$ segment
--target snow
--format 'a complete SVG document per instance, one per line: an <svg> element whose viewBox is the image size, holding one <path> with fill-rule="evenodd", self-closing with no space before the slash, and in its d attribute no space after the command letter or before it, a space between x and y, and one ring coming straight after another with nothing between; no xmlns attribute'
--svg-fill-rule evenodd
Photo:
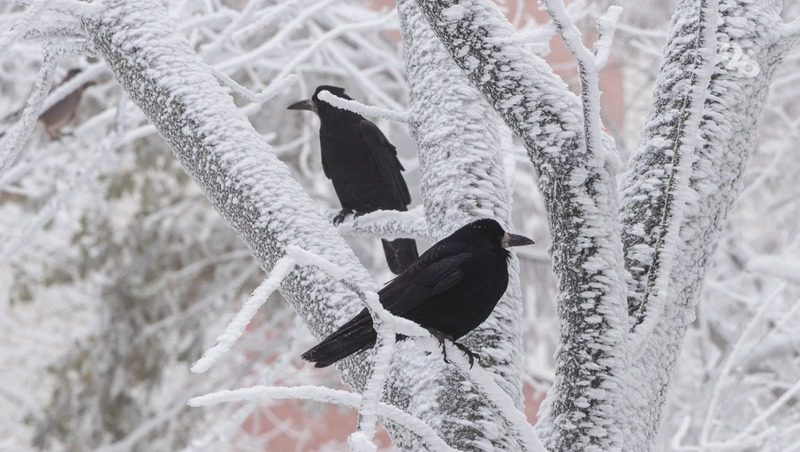
<svg viewBox="0 0 800 452"><path fill-rule="evenodd" d="M784 279L784 280L794 282L800 282L800 261L794 256L764 256L750 260L747 265L747 270L754 273L758 273Z"/></svg>
<svg viewBox="0 0 800 452"><path fill-rule="evenodd" d="M29 29L37 16L41 14L47 4L47 0L34 0L28 7L22 16L0 34L0 48L6 49L15 41L25 34Z"/></svg>
<svg viewBox="0 0 800 452"><path fill-rule="evenodd" d="M710 61L696 49L703 16L695 1L680 1L670 35L661 31L672 11L660 5L627 4L624 24L612 25L613 8L597 20L598 38L593 47L581 42L582 65L599 71L611 44L628 82L647 88L665 38L668 42L651 115L636 151L638 107L627 112L624 131L609 128L624 155L633 154L618 218L610 182L617 170L615 144L597 129L596 111L583 116L580 101L528 54L546 55L555 25L518 27L527 19L516 13L505 30L484 1L463 1L434 20L458 64L485 93L532 149L528 156L459 72L418 13L403 14L408 75L399 54L396 13L369 10L361 2L253 1L231 9L216 2L164 1L120 27L110 20L117 42L98 35L85 18L122 2L23 1L0 14L0 40L7 44L0 68L2 156L10 161L0 179L0 306L3 378L0 400L0 449L67 448L68 442L103 451L149 448L174 450L194 438L186 449L270 448L275 434L306 438L314 423L283 423L258 437L242 426L275 408L269 398L217 406L205 412L185 407L191 395L254 384L287 389L286 398L303 399L292 390L327 391L335 372L313 370L296 357L319 338L369 303L377 307L374 289L389 276L376 237L414 237L423 246L475 216L492 216L542 244L514 254L522 260L521 291L514 258L509 296L483 328L466 341L480 348L484 380L460 366L444 364L435 342L415 325L391 317L375 321L385 338L393 331L423 337L394 344L393 339L336 367L357 398L347 399L362 415L350 443L371 450L376 419L382 420L400 449L448 450L441 439L462 450L531 450L536 439L520 414L520 381L540 392L555 385L535 433L586 450L615 441L613 426L622 426L623 449L719 450L724 449L790 450L797 445L798 342L797 205L789 176L796 173L796 54L797 7L788 2L779 21L777 2L720 2L719 42L724 51L713 74L697 69ZM284 109L322 83L341 85L371 105L342 105L376 118L385 112L407 122L388 122L417 205L411 212L379 212L329 225L336 198L319 165L316 121ZM242 335L221 336L233 346L204 375L190 375L189 366L237 314L239 300L267 299L247 294L290 253L296 261L278 286L287 299L275 295ZM65 137L52 141L35 125L37 113L93 80ZM620 287L614 237L623 236L631 317L608 302ZM244 246L172 159L162 132L256 256ZM601 10L572 1L564 22L580 22L585 33ZM40 78L49 61L56 82L73 66L84 71L48 94ZM475 17L489 32L479 40L461 26ZM157 59L108 54L117 43ZM134 31L155 19L166 40ZM681 106L704 104L696 134L690 132L699 110ZM421 139L418 167L409 132ZM695 98L704 79L711 80L703 102ZM185 83L199 86L210 98L192 95ZM423 433L394 433L398 423ZM191 61L181 57L188 47L201 57ZM25 112L23 106L45 94L44 101ZM176 62L176 71L151 62ZM614 28L626 37L611 43ZM557 288L550 266L563 278ZM766 104L768 115L762 128L759 119ZM125 89L109 76L112 66Z"/></svg>
<svg viewBox="0 0 800 452"><path fill-rule="evenodd" d="M447 20L452 21L459 21L463 19L467 15L468 11L466 8L458 4L454 4L442 10L442 14Z"/></svg>
<svg viewBox="0 0 800 452"><path fill-rule="evenodd" d="M652 285L648 280L648 286L637 316L644 319L636 328L636 336L631 340L631 344L642 344L653 331L664 312L664 306L668 298L674 298L676 294L669 294L671 274L675 266L680 231L685 219L687 210L697 205L697 193L690 187L690 179L694 176L693 167L696 160L695 151L703 145L700 136L700 123L705 110L706 99L715 61L714 57L716 42L716 24L718 20L717 3L711 0L702 12L698 46L695 50L699 64L694 68L685 68L692 80L691 90L678 114L684 119L681 139L670 144L674 153L669 181L666 187L667 196L662 227L666 227L662 241L656 244L650 269L657 268L658 272ZM643 352L643 347L633 353Z"/></svg>
<svg viewBox="0 0 800 452"><path fill-rule="evenodd" d="M401 238L432 239L422 208L418 206L406 211L378 210L356 217L348 215L338 227L339 234L361 234L376 237L386 238L391 240ZM332 219L341 211L333 209L328 216Z"/></svg>
<svg viewBox="0 0 800 452"><path fill-rule="evenodd" d="M65 181L57 186L56 193L48 200L47 204L40 209L34 217L21 227L17 228L0 249L0 265L5 264L26 245L30 242L31 238L53 219L57 212L74 197L79 189L93 179L98 166L103 159L107 159L107 153L112 147L116 140L116 135L112 134L92 151L85 165L81 167L76 171Z"/></svg>
<svg viewBox="0 0 800 452"><path fill-rule="evenodd" d="M365 433L358 431L351 433L348 437L348 443L350 446L350 450L354 452L377 452L377 447L370 439Z"/></svg>
<svg viewBox="0 0 800 452"><path fill-rule="evenodd" d="M318 93L318 98L338 108L350 111L364 116L371 117L383 118L401 122L408 122L408 114L405 112L398 112L373 106L369 106L354 100L340 98L325 90Z"/></svg>
<svg viewBox="0 0 800 452"><path fill-rule="evenodd" d="M236 315L227 326L225 332L216 339L216 344L205 352L201 358L191 367L191 371L197 373L204 373L226 353L230 350L233 345L241 336L252 319L271 294L276 290L282 281L291 270L297 260L289 253L277 261L274 266L269 277L262 282L253 292Z"/></svg>
<svg viewBox="0 0 800 452"><path fill-rule="evenodd" d="M602 70L607 64L616 27L624 8L617 5L613 5L608 8L605 14L600 17L597 21L599 37L593 46L595 57L594 63L598 71Z"/></svg>
<svg viewBox="0 0 800 452"><path fill-rule="evenodd" d="M592 401L587 413L577 409L563 412L582 391L580 382L590 378L601 387L616 386L615 369L623 368L620 344L623 332L625 311L623 293L622 248L616 222L616 190L614 176L616 154L608 141L601 139L598 109L599 90L590 87L585 91L589 122L584 123L579 100L566 89L563 83L540 58L516 46L500 45L514 33L491 3L472 1L468 20L438 28L437 32L448 46L457 49L462 36L486 36L488 42L470 40L475 51L469 53L482 61L477 68L467 64L453 53L456 61L478 85L515 133L524 141L539 178L539 187L550 207L557 205L559 210L548 209L548 216L557 246L553 250L556 272L569 281L580 281L598 293L585 312L576 310L574 300L562 297L559 301L562 318L569 317L573 323L562 323L562 347L557 359L557 375L566 375L569 380L558 377L549 396L560 398L550 407L559 411L545 414L539 431L546 434L551 418L571 417L577 427L580 419L588 415L609 431L598 444L607 451L620 446L622 440L612 421L614 400L606 394L588 396ZM565 443L547 443L550 448L581 448L590 442L587 429L577 428L562 439ZM608 367L590 376L579 368L589 353L583 354L584 349L599 350ZM427 1L420 4L437 28L442 5ZM584 327L585 317L602 316L604 320L597 329ZM584 184L563 186L547 182L565 180L576 182L586 180ZM579 287L569 288L561 287L562 294L586 292ZM580 223L576 224L563 215L564 210L574 212ZM595 254L602 256L586 267L582 261ZM507 101L523 94L522 104ZM586 68L594 64L594 56L588 55Z"/></svg>
<svg viewBox="0 0 800 452"><path fill-rule="evenodd" d="M223 72L212 67L212 72L224 83L236 92L252 102L259 103L263 103L268 101L281 93L288 91L299 79L296 74L289 74L284 77L274 80L269 86L259 93L255 93L237 82Z"/></svg>
<svg viewBox="0 0 800 452"><path fill-rule="evenodd" d="M37 75L33 93L29 96L25 107L18 122L0 138L0 179L4 176L10 166L17 158L22 147L32 132L42 108L45 97L52 83L55 66L55 55L48 51Z"/></svg>
<svg viewBox="0 0 800 452"><path fill-rule="evenodd" d="M356 408L361 404L361 396L355 393L317 386L278 387L255 386L236 390L226 390L195 397L187 403L191 406L198 407L227 402L291 399L311 400L324 403L329 403ZM449 446L426 424L393 406L381 403L379 412L381 417L404 425L421 438L434 450L446 452L455 452L456 450ZM357 435L356 440L362 443L368 440L361 435Z"/></svg>

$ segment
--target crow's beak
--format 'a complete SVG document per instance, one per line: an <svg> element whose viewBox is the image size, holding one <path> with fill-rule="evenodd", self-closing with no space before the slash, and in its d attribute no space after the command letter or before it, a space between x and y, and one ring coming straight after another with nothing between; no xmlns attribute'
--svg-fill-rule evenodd
<svg viewBox="0 0 800 452"><path fill-rule="evenodd" d="M294 103L288 106L287 109L292 110L307 110L316 112L318 110L314 104L310 99L305 99L307 100L302 100Z"/></svg>
<svg viewBox="0 0 800 452"><path fill-rule="evenodd" d="M501 242L502 246L507 248L509 247L529 245L536 243L534 241L524 236L510 233L505 233Z"/></svg>

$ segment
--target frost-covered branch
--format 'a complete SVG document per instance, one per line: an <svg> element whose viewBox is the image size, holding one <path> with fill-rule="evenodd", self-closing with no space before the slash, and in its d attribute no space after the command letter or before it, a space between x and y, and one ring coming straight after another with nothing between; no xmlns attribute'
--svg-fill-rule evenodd
<svg viewBox="0 0 800 452"><path fill-rule="evenodd" d="M412 0L397 2L405 53L406 71L410 91L409 124L418 146L422 200L429 230L434 238L441 238L467 222L482 217L493 217L510 230L510 191L501 154L496 146L500 141L495 117L453 63ZM448 419L442 427L449 431L456 447L470 450L475 442L490 443L499 450L519 450L524 447L502 411L493 406L491 400L480 394L480 388L449 368L436 365L436 372L441 373L438 384L418 385L423 396L437 400L445 413L460 413L458 421ZM521 407L521 302L517 260L512 260L509 265L509 285L505 296L501 299L490 318L462 341L482 357L481 362L493 376L497 385L517 404ZM437 390L437 385L463 388L457 392Z"/></svg>
<svg viewBox="0 0 800 452"><path fill-rule="evenodd" d="M277 79L261 92L256 93L240 84L223 72L215 68L211 67L212 72L227 86L250 101L256 103L262 103L266 102L282 92L287 90L297 82L298 78L296 74L290 74L282 78Z"/></svg>
<svg viewBox="0 0 800 452"><path fill-rule="evenodd" d="M317 214L318 208L292 177L288 168L272 154L264 151L265 144L206 66L180 36L160 5L154 1L133 2L118 0L104 3L104 11L84 22L87 34L114 74L118 82L154 124L189 174L204 191L211 203L246 244L263 268L270 270L292 245L297 246L337 266L350 284L360 287L372 287L374 283L333 227ZM349 285L314 267L302 266L289 271L280 286L281 293L319 337L325 335L356 313L362 304ZM340 367L345 381L357 388L363 387L369 374L371 361L355 357L343 361ZM398 397L407 405L412 389L406 384L399 385L394 375L390 375L386 385L390 404ZM399 349L397 355L408 354L408 349Z"/></svg>
<svg viewBox="0 0 800 452"><path fill-rule="evenodd" d="M350 111L364 116L381 118L393 120L399 122L408 122L408 113L391 110L374 106L366 105L358 101L340 98L327 91L321 91L317 96L322 100L338 108Z"/></svg>
<svg viewBox="0 0 800 452"><path fill-rule="evenodd" d="M498 408L514 433L519 437L524 451L541 452L546 452L545 447L535 433L532 425L528 423L523 411L517 407L517 403L495 383L493 376L480 366L472 367L453 344L446 344L449 358L465 373L469 375L494 406Z"/></svg>
<svg viewBox="0 0 800 452"><path fill-rule="evenodd" d="M688 186L699 132L698 128L703 113L713 66L717 17L717 0L708 0L699 6L696 16L688 17L681 34L692 38L691 44L670 46L665 61L680 59L683 70L679 72L661 71L662 77L681 77L686 80L685 89L679 97L673 90L669 94L672 108L665 108L654 122L658 126L667 125L670 134L666 139L664 133L653 136L654 143L644 146L660 146L660 152L649 151L647 155L670 162L666 172L663 164L657 165L652 161L634 161L635 166L626 176L627 185L623 191L623 200L634 199L633 203L626 205L622 215L627 227L623 232L627 255L626 262L635 282L629 293L629 309L633 317L634 328L644 322L647 313L650 320L643 329L646 338L663 309L666 287L676 247L678 229L682 223L687 203L691 202ZM656 238L651 250L644 250L646 244L632 243L643 238ZM662 176L662 183L656 184L643 171ZM647 193L658 199L633 195L642 191L642 185L648 189ZM625 215L642 217L647 223L636 224ZM674 115L673 121L665 122L665 115ZM652 296L654 308L646 313ZM642 344L643 340L636 340L634 344ZM671 86L676 80L669 80Z"/></svg>
<svg viewBox="0 0 800 452"><path fill-rule="evenodd" d="M276 262L267 278L255 289L234 318L228 325L224 333L218 337L214 346L206 351L203 355L191 368L192 372L199 373L205 372L226 353L241 336L261 306L266 302L268 298L279 286L283 280L293 268L296 261L291 252L291 245L287 250L287 254Z"/></svg>
<svg viewBox="0 0 800 452"><path fill-rule="evenodd" d="M188 171L205 190L212 203L251 248L254 255L265 268L272 268L287 247L293 244L315 253L340 266L351 279L360 283L370 280L349 249L328 224L316 212L313 202L294 181L285 165L270 153L263 152L263 141L183 39L175 34L171 23L164 17L163 10L153 2L130 3L121 0L107 3L103 13L84 22L87 32L122 86L156 126ZM293 270L281 285L281 291L307 318L321 322L315 327L330 332L339 316L323 308L326 303L343 306L352 303L351 312L356 309L356 297L342 285L332 281L323 289L309 279L316 271ZM291 202L297 209L293 215L280 215L280 203ZM138 46L140 52L130 53L122 43ZM317 299L310 305L303 304L309 299Z"/></svg>
<svg viewBox="0 0 800 452"><path fill-rule="evenodd" d="M376 351L372 373L365 386L359 411L361 417L358 428L350 437L353 450L373 450L377 418L377 408L382 397L384 388L393 354L396 335L400 333L410 337L421 335L427 336L428 332L406 320L392 315L381 305L377 293L365 290L348 281L343 281L347 287L352 288L366 304L371 315L377 332ZM286 254L275 263L270 274L251 295L212 348L206 351L201 359L192 366L192 372L203 373L222 357L240 337L259 309L279 286L295 265L312 265L325 272L334 279L342 280L347 278L341 268L322 258L293 245L287 247Z"/></svg>
<svg viewBox="0 0 800 452"><path fill-rule="evenodd" d="M623 10L621 6L613 5L608 8L607 12L597 19L597 28L598 38L593 47L595 64L598 71L602 70L607 64L611 49L612 44L619 20Z"/></svg>
<svg viewBox="0 0 800 452"><path fill-rule="evenodd" d="M614 175L615 157L607 146L587 150L580 103L542 59L506 42L515 32L491 1L479 0L457 2L418 0L432 27L456 63L525 144L538 175L539 188L545 199L549 224L553 237L554 270L559 280L559 313L561 320L561 340L556 366L556 380L547 400L549 407L538 426L551 450L579 449L594 445L606 450L622 446L621 429L613 420L619 394L611 389L619 385L617 372L623 367L620 343L623 339L625 316L622 250L616 218L617 205Z"/></svg>
<svg viewBox="0 0 800 452"><path fill-rule="evenodd" d="M623 186L638 185L623 199L643 202L634 222L623 212L618 233L638 237L624 244L633 298L650 291L619 329L604 322L609 308L594 318L583 312L607 301L581 282L597 267L597 282L616 281L619 259L594 259L598 217L585 215L613 205L594 189L614 171L610 141L587 146L586 126L600 124L582 114L580 89L573 95L526 52L549 57L554 70L573 86L575 78L558 45L551 47L555 24L534 25L531 0L496 1L515 26L509 28L478 0L438 1L447 13L435 23L459 64L477 74L497 109L514 109L514 75L522 74L523 95L538 101L519 115L535 125L527 132L544 150L527 155L466 82L421 15L400 4L405 44L397 41L398 15L359 0L257 0L241 2L166 0L113 34L124 58L95 59L80 19L106 9L106 2L20 0L0 8L0 135L10 164L0 180L0 341L0 362L5 378L0 394L0 449L128 450L144 447L161 450L276 449L278 441L305 450L333 440L335 449L348 447L310 419L299 394L332 382L331 371L314 369L297 358L312 342L304 322L335 328L374 297L374 283L334 236L343 234L371 273L387 274L375 241L357 236L414 237L423 247L474 216L493 216L542 245L517 251L523 271L521 304L513 259L509 294L483 328L466 339L484 367L468 368L452 346L445 366L434 338L397 341L390 366L371 374L372 363L389 355L382 346L338 365L353 394L366 390L350 411L315 405L314 419L348 416L351 446L370 448L376 412L400 450L533 450L538 446L521 413L520 379L529 417L552 385L554 391L539 414L538 431L553 449L644 450L670 448L683 451L756 449L793 450L800 442L798 324L800 285L797 190L790 177L799 172L797 104L800 54L786 50L798 44L797 2L720 0L718 36L699 49L708 18L697 0L680 2L668 36L674 2L627 2L623 21L615 26L614 7L604 15L597 1L571 1L565 11L586 37L597 19L597 39L580 50L600 69L607 56L613 64L602 80L625 90L606 92L608 128L623 155L635 155ZM319 163L316 123L286 112L284 107L320 84L340 85L385 112L404 114L408 126L390 123L396 143L408 143L409 130L420 143L420 162L402 145L398 151L418 206L411 212L375 212L331 228L328 211L339 205ZM339 262L313 248L296 255L288 302L279 294L254 296L246 305L267 301L229 352L202 376L188 370L226 325L263 277L258 264L305 248L309 241L345 254ZM174 143L203 185L234 205L253 206L252 196L241 196L242 181L271 190L265 204L271 222L264 233L257 213L235 226L260 256L257 263L172 156L168 143ZM196 409L185 405L196 394L255 384L287 389L286 397ZM35 126L38 114L89 82L93 82L58 139ZM150 62L176 54L174 36L147 38L167 13L170 31L183 37L207 64L178 59L174 71ZM657 73L665 40L667 45L647 130L634 130ZM50 57L54 81L76 68L80 74L47 92L36 73ZM143 91L136 103L150 105L148 116L135 108L110 74ZM44 103L26 112L29 127L20 146L5 146L18 138L24 106L44 94ZM405 336L427 336L399 318L390 325ZM484 27L454 28L476 10ZM361 283L328 275L348 268L365 278ZM681 117L681 99L692 106L705 90L704 105ZM299 185L276 169L274 156L287 164ZM548 226L577 233L556 235L551 259ZM209 92L213 102L195 106L193 92ZM756 140L761 106L769 90L765 120ZM232 96L239 108L234 117L222 97ZM507 223L511 188L515 226ZM396 408L399 418L386 418L383 405ZM618 286L624 315L627 285ZM716 65L703 90L704 68ZM531 178L530 155L541 157ZM199 125L182 120L215 115ZM377 403L383 378L388 378L382 403ZM706 58L717 40L717 60ZM562 315L563 344L554 299Z"/></svg>
<svg viewBox="0 0 800 452"><path fill-rule="evenodd" d="M783 25L783 32L784 38L790 41L797 41L800 37L800 18L797 18Z"/></svg>
<svg viewBox="0 0 800 452"><path fill-rule="evenodd" d="M37 77L33 93L29 97L19 119L4 135L0 136L0 178L4 175L19 154L22 147L32 133L39 115L44 109L45 100L52 82L56 63L59 57L68 56L84 53L86 49L83 41L70 41L63 43L48 42L45 46L45 55Z"/></svg>
<svg viewBox="0 0 800 452"><path fill-rule="evenodd" d="M338 228L341 234L365 235L389 239L408 238L433 240L421 207L416 207L406 211L378 210L356 217L348 214ZM340 210L332 210L328 216L332 218L338 214Z"/></svg>
<svg viewBox="0 0 800 452"><path fill-rule="evenodd" d="M37 16L44 10L48 2L45 0L38 0L32 2L25 11L24 14L0 35L0 48L7 49L11 43L18 39L18 37L23 36L32 26L32 24Z"/></svg>
<svg viewBox="0 0 800 452"><path fill-rule="evenodd" d="M350 392L316 386L280 387L273 386L269 387L258 386L249 388L217 392L196 397L189 401L190 406L205 406L227 402L287 399L302 399L357 408L362 404L362 397L358 394ZM448 445L436 432L424 422L391 405L380 403L380 416L386 419L408 427L433 450L450 452L456 450Z"/></svg>
<svg viewBox="0 0 800 452"><path fill-rule="evenodd" d="M698 2L686 0L678 4L656 86L655 97L642 143L632 157L632 162L623 182L621 215L627 267L632 277L628 301L636 333L631 345L635 360L628 369L631 390L640 396L630 399L625 407L626 434L631 444L651 447L656 437L667 387L678 358L679 345L692 317L708 262L740 187L744 165L754 146L761 114L772 73L787 49L781 42L777 10L771 2L750 2L720 1L718 8L713 0ZM713 41L739 46L757 66L755 73L722 60L710 71Z"/></svg>
<svg viewBox="0 0 800 452"><path fill-rule="evenodd" d="M562 0L540 0L542 4L550 15L557 30L562 37L568 48L577 61L581 83L581 97L583 113L583 122L585 145L588 152L592 154L599 154L606 153L609 161L617 161L613 144L607 143L604 149L603 139L610 140L602 131L600 111L601 106L598 56L590 51L583 43L580 31L570 19ZM609 41L600 44L600 49L607 54L614 23L621 12L620 8L610 8L609 13L612 18L606 18L603 38ZM601 56L601 60L607 60L607 55Z"/></svg>

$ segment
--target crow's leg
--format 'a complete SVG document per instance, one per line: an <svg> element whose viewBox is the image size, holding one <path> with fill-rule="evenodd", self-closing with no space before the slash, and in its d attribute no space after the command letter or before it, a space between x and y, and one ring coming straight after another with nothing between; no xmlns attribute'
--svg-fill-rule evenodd
<svg viewBox="0 0 800 452"><path fill-rule="evenodd" d="M467 355L470 367L472 369L476 357L480 363L480 356L476 353L472 352L469 348L464 345L454 341L454 345L461 351Z"/></svg>
<svg viewBox="0 0 800 452"><path fill-rule="evenodd" d="M435 338L436 338L439 343L442 353L443 359L446 363L450 364L447 358L447 356L445 340L449 340L453 342L452 336L446 334L434 329L428 329L429 333Z"/></svg>
<svg viewBox="0 0 800 452"><path fill-rule="evenodd" d="M343 222L346 216L351 214L354 211L350 209L345 209L343 208L333 219L333 224L337 226Z"/></svg>
<svg viewBox="0 0 800 452"><path fill-rule="evenodd" d="M454 344L457 348L467 356L470 367L471 370L477 357L480 362L480 356L472 351L466 346L455 341L452 336L446 334L434 329L428 329L429 333L438 340L440 346L442 351L443 359L446 363L450 364L450 362L447 358L446 346L445 341L448 340Z"/></svg>

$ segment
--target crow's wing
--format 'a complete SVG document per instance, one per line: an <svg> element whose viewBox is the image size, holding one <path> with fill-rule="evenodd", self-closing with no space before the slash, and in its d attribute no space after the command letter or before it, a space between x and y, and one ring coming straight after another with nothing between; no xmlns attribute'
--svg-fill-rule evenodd
<svg viewBox="0 0 800 452"><path fill-rule="evenodd" d="M389 182L394 194L405 207L411 202L409 191L401 173L404 169L398 158L396 149L388 140L378 127L373 123L366 119L362 119L357 126L360 135L362 139L367 156L385 181Z"/></svg>
<svg viewBox="0 0 800 452"><path fill-rule="evenodd" d="M453 288L464 280L463 265L471 259L472 254L466 250L455 254L450 254L434 260L423 267L412 269L415 271L407 271L396 278L379 292L382 304L393 314L402 316L432 298Z"/></svg>

